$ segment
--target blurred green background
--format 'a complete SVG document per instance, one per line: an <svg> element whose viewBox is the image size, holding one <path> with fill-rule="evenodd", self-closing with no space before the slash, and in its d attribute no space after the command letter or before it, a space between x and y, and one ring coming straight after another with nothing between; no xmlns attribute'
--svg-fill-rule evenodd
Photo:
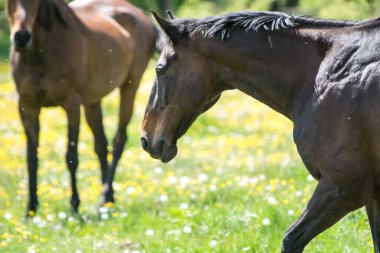
<svg viewBox="0 0 380 253"><path fill-rule="evenodd" d="M245 10L266 10L281 11L298 15L307 15L324 18L353 19L363 19L375 16L380 16L380 0L233 0L235 1L227 0L131 0L132 3L148 12L151 9L156 10L162 13L167 9L174 11L178 17L200 17L218 14L223 12ZM8 55L9 39L9 33L7 28L6 17L4 9L4 4L5 0L0 0L0 61L6 61Z"/></svg>
<svg viewBox="0 0 380 253"><path fill-rule="evenodd" d="M8 59L9 36L4 9L4 0L0 0L0 107L3 111L0 115L0 172L0 252L92 252L165 252L230 252L279 252L283 234L301 212L312 193L316 183L304 167L297 153L292 139L291 122L263 105L236 91L227 93L213 109L198 119L189 132L179 143L180 151L176 160L166 165L150 158L140 148L140 126L154 75L154 60L146 72L136 102L134 117L129 128L129 142L118 170L116 189L117 206L98 214L95 207L101 192L100 177L90 131L86 124L81 124L80 165L78 180L82 202L80 219L75 219L67 212L70 193L68 189L68 175L63 156L66 137L65 113L60 109L44 110L41 116L41 138L39 179L40 211L29 223L22 220L26 202L25 138L17 112L17 94L9 75ZM130 0L147 12L152 8L162 13L167 9L173 10L178 17L200 17L232 11L247 10L273 10L324 18L352 19L356 20L380 16L380 0ZM339 224L322 234L307 247L306 252L343 253L373 252L371 234L364 209L349 215ZM113 92L103 105L104 121L108 137L112 136L117 116L118 93Z"/></svg>

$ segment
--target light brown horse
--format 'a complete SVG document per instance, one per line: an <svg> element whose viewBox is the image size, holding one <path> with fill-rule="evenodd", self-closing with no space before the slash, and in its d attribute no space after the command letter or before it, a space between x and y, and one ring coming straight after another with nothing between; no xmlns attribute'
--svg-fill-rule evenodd
<svg viewBox="0 0 380 253"><path fill-rule="evenodd" d="M126 129L131 117L135 95L142 75L155 48L157 33L149 19L138 9L123 0L74 1L70 7L61 0L6 0L6 9L10 27L12 44L10 55L12 71L19 95L19 110L27 138L27 163L29 178L29 200L27 210L29 214L36 211L38 204L36 192L37 188L37 172L38 162L37 153L39 130L39 115L41 107L60 106L66 111L68 120L68 148L66 156L67 165L71 173L72 193L71 204L73 212L77 212L80 201L77 190L75 174L78 166L78 155L77 150L80 119L80 105L83 104L87 121L94 135L95 149L100 162L102 181L104 185L104 202L114 202L112 184L117 164L122 154L127 138ZM110 167L107 160L108 149L102 121L101 99L116 88L120 88L120 107L118 128L113 143L113 158Z"/></svg>
<svg viewBox="0 0 380 253"><path fill-rule="evenodd" d="M286 231L282 249L282 253L300 253L311 240L349 213L365 206L372 233L376 253L380 252L380 67L380 19L359 22L315 19L270 12L241 12L200 19L176 19L169 21L156 16L157 21L172 41L163 51L157 65L157 78L153 86L143 123L142 146L153 157L167 163L177 154L177 141L188 129L197 117L216 103L224 90L237 89L257 99L287 117L294 123L294 139L301 157L310 173L319 182L301 217Z"/></svg>

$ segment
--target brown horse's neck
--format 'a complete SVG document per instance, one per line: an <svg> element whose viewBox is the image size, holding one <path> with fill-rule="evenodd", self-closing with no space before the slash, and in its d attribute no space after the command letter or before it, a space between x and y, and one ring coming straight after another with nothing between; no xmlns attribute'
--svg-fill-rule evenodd
<svg viewBox="0 0 380 253"><path fill-rule="evenodd" d="M46 50L54 50L51 44L55 43L55 49L61 46L55 41L51 41L50 33L56 32L63 29L70 29L71 23L76 21L75 15L71 9L61 0L41 0L37 16L33 28L33 41L31 47L24 52L23 52L22 56L24 60L34 64L40 64L44 61L43 57L46 56Z"/></svg>
<svg viewBox="0 0 380 253"><path fill-rule="evenodd" d="M318 72L319 66L328 47L328 43L318 38L289 31L269 32L264 32L236 33L227 41L208 40L209 44L195 40L196 48L205 56L215 62L220 72L216 75L220 78L219 83L238 89L259 100L290 119L296 116L297 100L301 93L308 92L312 86Z"/></svg>

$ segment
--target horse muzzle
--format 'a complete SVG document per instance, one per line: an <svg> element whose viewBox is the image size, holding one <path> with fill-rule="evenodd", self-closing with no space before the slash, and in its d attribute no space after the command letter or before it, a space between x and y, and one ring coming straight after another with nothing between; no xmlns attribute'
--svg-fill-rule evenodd
<svg viewBox="0 0 380 253"><path fill-rule="evenodd" d="M144 137L141 137L141 144L143 149L150 154L152 158L161 160L164 164L170 161L176 156L178 149L176 145L171 145L166 142L166 141L162 140L158 141L153 145L149 144L149 142L148 138Z"/></svg>
<svg viewBox="0 0 380 253"><path fill-rule="evenodd" d="M16 51L21 51L26 49L30 44L32 40L32 34L28 31L18 31L14 33L13 42L16 49Z"/></svg>

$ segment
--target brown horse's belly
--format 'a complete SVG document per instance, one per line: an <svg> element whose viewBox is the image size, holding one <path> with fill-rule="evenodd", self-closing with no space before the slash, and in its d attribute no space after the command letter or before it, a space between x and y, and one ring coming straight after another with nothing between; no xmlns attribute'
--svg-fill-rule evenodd
<svg viewBox="0 0 380 253"><path fill-rule="evenodd" d="M66 100L69 88L66 79L42 79L30 77L29 78L25 78L21 81L16 83L17 89L21 100L25 103L41 107L56 106L61 105Z"/></svg>
<svg viewBox="0 0 380 253"><path fill-rule="evenodd" d="M102 98L110 93L117 88L125 84L126 83L127 71L129 67L129 63L123 59L118 61L120 64L119 69L115 68L109 69L105 66L102 67L106 70L101 72L97 71L91 71L91 78L88 80L86 82L79 91L81 99L84 104L91 104L99 102Z"/></svg>

